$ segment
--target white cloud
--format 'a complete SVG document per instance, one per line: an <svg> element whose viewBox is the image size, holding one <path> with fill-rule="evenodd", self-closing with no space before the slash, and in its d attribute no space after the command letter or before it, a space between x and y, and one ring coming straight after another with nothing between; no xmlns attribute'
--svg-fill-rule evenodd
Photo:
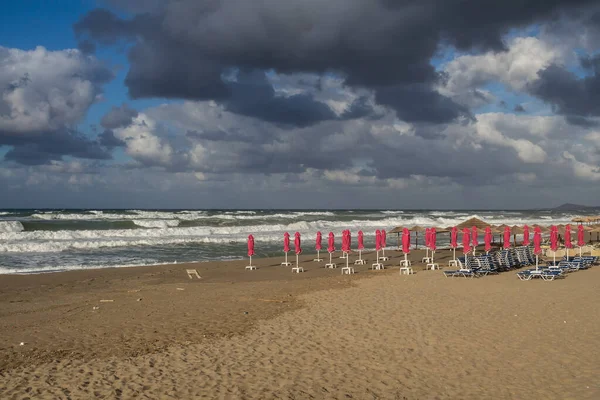
<svg viewBox="0 0 600 400"><path fill-rule="evenodd" d="M465 55L457 57L443 66L443 70L448 74L449 78L444 86L440 87L439 91L444 94L461 99L485 96L489 100L493 100L493 94L479 90L477 94L474 91L490 82L500 82L516 92L522 92L528 84L538 79L537 72L553 63L561 63L566 59L567 55L564 48L554 46L535 37L517 37L508 42L508 52L489 52L479 55Z"/></svg>
<svg viewBox="0 0 600 400"><path fill-rule="evenodd" d="M111 74L95 57L85 55L74 49L55 51L50 51L40 46L30 51L0 47L0 87L4 88L0 102L0 131L16 134L38 133L55 130L77 123L85 114L99 93L99 85L111 78Z"/></svg>
<svg viewBox="0 0 600 400"><path fill-rule="evenodd" d="M575 176L580 178L584 180L593 181L600 181L600 167L597 165L592 165L579 161L574 155L567 151L566 151L561 155L569 162Z"/></svg>

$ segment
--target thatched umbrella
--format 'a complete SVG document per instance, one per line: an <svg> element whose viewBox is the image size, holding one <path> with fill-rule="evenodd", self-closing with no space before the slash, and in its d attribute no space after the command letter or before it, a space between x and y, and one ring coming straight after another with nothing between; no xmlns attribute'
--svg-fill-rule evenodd
<svg viewBox="0 0 600 400"><path fill-rule="evenodd" d="M397 226L399 227L396 227L390 231L388 232L391 233L397 233L398 237L398 250L400 250L401 245L401 241L400 236L403 230L403 227L401 226Z"/></svg>
<svg viewBox="0 0 600 400"><path fill-rule="evenodd" d="M409 229L409 230L413 232L415 232L415 249L418 249L418 233L421 232L425 232L426 228L416 225Z"/></svg>
<svg viewBox="0 0 600 400"><path fill-rule="evenodd" d="M583 217L576 217L571 220L571 222L581 223L586 222L587 222L587 218Z"/></svg>
<svg viewBox="0 0 600 400"><path fill-rule="evenodd" d="M524 232L524 228L516 225L515 225L511 227L510 226L511 232L513 235L513 242L515 247L517 246L516 237L517 234L523 234Z"/></svg>
<svg viewBox="0 0 600 400"><path fill-rule="evenodd" d="M460 230L467 228L471 229L474 225L478 230L483 230L487 227L492 225L480 219L476 218L473 217L457 225L456 227Z"/></svg>

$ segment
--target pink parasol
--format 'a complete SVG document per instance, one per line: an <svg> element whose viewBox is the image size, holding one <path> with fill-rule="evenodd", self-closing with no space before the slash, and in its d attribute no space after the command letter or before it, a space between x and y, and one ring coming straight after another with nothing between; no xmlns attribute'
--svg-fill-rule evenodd
<svg viewBox="0 0 600 400"><path fill-rule="evenodd" d="M539 227L535 227L534 230L534 235L533 239L534 247L534 254L538 255L542 253L541 244L542 241L541 230Z"/></svg>
<svg viewBox="0 0 600 400"><path fill-rule="evenodd" d="M473 250L475 250L479 243L478 240L478 230L476 226L473 226L472 229L472 242Z"/></svg>
<svg viewBox="0 0 600 400"><path fill-rule="evenodd" d="M463 252L466 256L471 250L470 243L471 245L470 235L470 231L468 228L464 228L462 234L463 232L463 241L462 239L463 245Z"/></svg>
<svg viewBox="0 0 600 400"><path fill-rule="evenodd" d="M558 248L558 229L555 225L551 226L550 237L550 247L553 252L556 252Z"/></svg>
<svg viewBox="0 0 600 400"><path fill-rule="evenodd" d="M530 230L528 225L525 225L523 229L523 245L525 246L529 246L530 244Z"/></svg>
<svg viewBox="0 0 600 400"><path fill-rule="evenodd" d="M350 233L348 230L344 230L346 231L343 231L342 246L342 251L345 252L349 252L350 250Z"/></svg>
<svg viewBox="0 0 600 400"><path fill-rule="evenodd" d="M295 247L295 254L297 255L301 254L302 251L301 246L301 236L299 232L296 232L295 235L294 245Z"/></svg>
<svg viewBox="0 0 600 400"><path fill-rule="evenodd" d="M542 251L541 246L542 239L541 234L541 230L539 227L535 227L534 230L533 242L534 244L534 253L536 256L536 270L538 270L539 262L539 255Z"/></svg>
<svg viewBox="0 0 600 400"><path fill-rule="evenodd" d="M335 252L335 238L333 232L330 232L328 236L328 252L331 253Z"/></svg>
<svg viewBox="0 0 600 400"><path fill-rule="evenodd" d="M555 225L551 226L550 237L550 247L553 252L554 257L553 258L553 264L556 265L556 252L558 248L558 229Z"/></svg>
<svg viewBox="0 0 600 400"><path fill-rule="evenodd" d="M428 249L430 245L431 230L430 228L426 228L425 233L425 245Z"/></svg>
<svg viewBox="0 0 600 400"><path fill-rule="evenodd" d="M569 224L567 224L565 228L565 231L564 244L567 249L569 249L573 247L572 243L571 232L571 225Z"/></svg>
<svg viewBox="0 0 600 400"><path fill-rule="evenodd" d="M406 228L403 229L402 238L402 249L403 253L407 254L410 253L410 231Z"/></svg>
<svg viewBox="0 0 600 400"><path fill-rule="evenodd" d="M361 229L358 233L358 250L362 250L364 249L364 245L363 240L364 242L363 233Z"/></svg>
<svg viewBox="0 0 600 400"><path fill-rule="evenodd" d="M376 230L376 251L382 250L381 249L381 232L380 230Z"/></svg>
<svg viewBox="0 0 600 400"><path fill-rule="evenodd" d="M510 227L506 226L504 229L503 236L503 248L506 249L510 248L511 246L510 240L511 232Z"/></svg>
<svg viewBox="0 0 600 400"><path fill-rule="evenodd" d="M318 252L319 251L322 249L322 235L320 231L316 233L316 241L315 248Z"/></svg>
<svg viewBox="0 0 600 400"><path fill-rule="evenodd" d="M582 224L581 223L578 227L577 238L577 246L579 247L580 251L580 257L582 257L582 248L585 244L584 235L584 228Z"/></svg>
<svg viewBox="0 0 600 400"><path fill-rule="evenodd" d="M249 235L248 238L248 256L251 257L254 255L255 255L254 248L254 239L253 235Z"/></svg>
<svg viewBox="0 0 600 400"><path fill-rule="evenodd" d="M434 251L435 253L436 247L437 235L436 228L431 228L430 233L429 246L433 253Z"/></svg>
<svg viewBox="0 0 600 400"><path fill-rule="evenodd" d="M454 249L458 247L458 229L455 225L451 230L451 247Z"/></svg>
<svg viewBox="0 0 600 400"><path fill-rule="evenodd" d="M485 229L484 238L484 249L488 254L491 249L492 234L491 229L488 225Z"/></svg>
<svg viewBox="0 0 600 400"><path fill-rule="evenodd" d="M565 228L565 232L564 243L566 249L566 253L567 261L569 258L569 250L573 247L572 243L571 232L571 225L567 224Z"/></svg>
<svg viewBox="0 0 600 400"><path fill-rule="evenodd" d="M290 236L288 232L285 232L284 235L284 252L286 252L286 253L290 251Z"/></svg>
<svg viewBox="0 0 600 400"><path fill-rule="evenodd" d="M577 245L578 247L582 247L585 245L584 234L584 228L582 224L581 223L578 227L577 238Z"/></svg>
<svg viewBox="0 0 600 400"><path fill-rule="evenodd" d="M450 245L453 250L453 260L455 266L456 264L456 249L458 246L458 229L455 225L451 230L451 241Z"/></svg>

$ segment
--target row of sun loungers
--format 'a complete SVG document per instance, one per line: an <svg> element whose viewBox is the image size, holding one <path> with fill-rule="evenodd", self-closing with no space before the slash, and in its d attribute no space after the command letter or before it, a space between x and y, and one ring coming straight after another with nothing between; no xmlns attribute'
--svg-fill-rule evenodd
<svg viewBox="0 0 600 400"><path fill-rule="evenodd" d="M445 277L467 277L474 278L516 269L537 264L535 257L531 246L521 246L516 248L501 250L493 253L477 256L463 257L457 259L458 270L444 271ZM568 272L586 269L597 262L597 257L590 256L582 257L577 256L566 259L566 257L555 265L549 265L541 267L537 269L530 269L518 272L517 275L521 280L529 280L533 278L541 278L545 280L552 280L563 277Z"/></svg>
<svg viewBox="0 0 600 400"><path fill-rule="evenodd" d="M554 265L554 263L550 263L545 266L542 266L537 269L530 269L518 272L517 275L521 280L530 280L534 278L541 278L544 280L553 280L566 277L566 273L587 269L597 262L597 257L590 256L582 257L565 257Z"/></svg>

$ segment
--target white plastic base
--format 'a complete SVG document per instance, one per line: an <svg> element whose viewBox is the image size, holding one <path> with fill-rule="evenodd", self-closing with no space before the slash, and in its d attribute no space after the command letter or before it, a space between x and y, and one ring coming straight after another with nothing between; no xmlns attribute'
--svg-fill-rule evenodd
<svg viewBox="0 0 600 400"><path fill-rule="evenodd" d="M366 264L366 260L364 259L359 259L355 260L354 264L357 265L364 265Z"/></svg>
<svg viewBox="0 0 600 400"><path fill-rule="evenodd" d="M337 265L334 263L329 263L324 266L327 268L337 268Z"/></svg>
<svg viewBox="0 0 600 400"><path fill-rule="evenodd" d="M385 269L384 265L381 263L376 263L372 264L372 269L378 270L382 270Z"/></svg>
<svg viewBox="0 0 600 400"><path fill-rule="evenodd" d="M245 269L248 270L255 270L257 269L256 266L246 266Z"/></svg>
<svg viewBox="0 0 600 400"><path fill-rule="evenodd" d="M292 269L292 273L297 273L304 272L304 271L303 267L293 267Z"/></svg>
<svg viewBox="0 0 600 400"><path fill-rule="evenodd" d="M427 269L435 270L436 269L440 269L439 264L435 263L431 263L427 264Z"/></svg>
<svg viewBox="0 0 600 400"><path fill-rule="evenodd" d="M341 273L344 274L354 274L355 272L354 268L351 266L347 266L349 267L345 267L341 268Z"/></svg>
<svg viewBox="0 0 600 400"><path fill-rule="evenodd" d="M411 267L407 267L405 266L400 268L400 274L404 274L409 275L414 273L413 269Z"/></svg>

